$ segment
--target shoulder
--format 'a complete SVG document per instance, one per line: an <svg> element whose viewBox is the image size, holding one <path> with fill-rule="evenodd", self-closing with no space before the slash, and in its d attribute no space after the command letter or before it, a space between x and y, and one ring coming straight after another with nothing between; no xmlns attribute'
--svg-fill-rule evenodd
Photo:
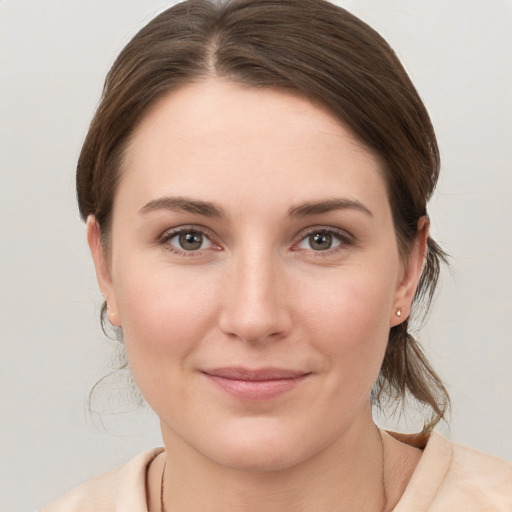
<svg viewBox="0 0 512 512"><path fill-rule="evenodd" d="M475 510L512 511L512 463L491 455L483 453L477 450L451 442L452 448L452 461L438 496L442 497L448 506L462 500L472 504Z"/></svg>
<svg viewBox="0 0 512 512"><path fill-rule="evenodd" d="M395 512L417 511L440 512L478 512L486 510L495 512L512 511L512 463L491 455L449 441L437 433L432 433L426 444L421 458L402 498L395 509Z"/></svg>
<svg viewBox="0 0 512 512"><path fill-rule="evenodd" d="M91 479L81 484L62 495L41 509L40 512L113 512L117 510L131 510L138 512L146 512L146 472L149 464L164 449L156 448L143 453L123 465L104 474Z"/></svg>
<svg viewBox="0 0 512 512"><path fill-rule="evenodd" d="M115 505L115 491L117 476L119 467L102 475L89 480L73 488L57 498L44 507L40 512L84 512L88 511L107 512L113 512Z"/></svg>

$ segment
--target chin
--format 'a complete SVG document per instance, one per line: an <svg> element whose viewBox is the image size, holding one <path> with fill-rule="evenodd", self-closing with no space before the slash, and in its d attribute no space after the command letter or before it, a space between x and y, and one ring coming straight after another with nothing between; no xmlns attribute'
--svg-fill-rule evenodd
<svg viewBox="0 0 512 512"><path fill-rule="evenodd" d="M282 471L286 470L300 463L302 458L297 452L297 447L289 449L285 446L275 447L263 446L252 442L252 446L242 445L237 444L222 452L213 456L211 460L221 466L237 471L252 473L264 473Z"/></svg>
<svg viewBox="0 0 512 512"><path fill-rule="evenodd" d="M212 434L208 446L203 446L203 454L214 463L238 471L253 472L269 472L282 471L298 465L323 449L324 445L320 439L312 439L311 432L307 433L302 429L295 429L280 425L276 425L276 420L256 420L254 418L243 422L243 429L239 424L237 429L226 428L216 436ZM308 443L303 442L308 439Z"/></svg>

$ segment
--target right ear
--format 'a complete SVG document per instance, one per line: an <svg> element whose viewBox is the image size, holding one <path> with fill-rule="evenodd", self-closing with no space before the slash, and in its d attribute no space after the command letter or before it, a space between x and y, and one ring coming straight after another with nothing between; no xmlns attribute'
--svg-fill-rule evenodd
<svg viewBox="0 0 512 512"><path fill-rule="evenodd" d="M101 242L101 237L99 224L94 215L89 215L86 222L87 234L87 239L94 264L98 283L101 292L107 303L107 312L110 323L116 326L120 327L119 313L111 272L110 267L107 261L104 248Z"/></svg>

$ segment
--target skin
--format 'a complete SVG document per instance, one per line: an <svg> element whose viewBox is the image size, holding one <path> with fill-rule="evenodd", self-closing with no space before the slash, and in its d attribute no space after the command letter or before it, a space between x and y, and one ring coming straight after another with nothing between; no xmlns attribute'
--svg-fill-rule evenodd
<svg viewBox="0 0 512 512"><path fill-rule="evenodd" d="M155 460L148 473L149 510L159 510L160 481L165 457L165 509L174 511L277 510L317 511L380 510L390 507L400 498L421 453L386 436L383 443L372 419L369 394L379 372L391 327L407 318L424 259L428 222L420 220L417 240L406 257L399 253L380 160L327 112L302 97L275 90L248 88L216 78L181 88L160 99L140 122L125 155L115 198L109 255L104 254L95 217L87 219L88 238L101 290L108 303L110 322L122 327L130 365L139 388L160 419L166 452ZM211 369L234 366L255 369L270 367L299 371L305 375L293 389L264 400L245 399L222 390L204 373ZM200 246L182 245L185 234L195 236Z"/></svg>

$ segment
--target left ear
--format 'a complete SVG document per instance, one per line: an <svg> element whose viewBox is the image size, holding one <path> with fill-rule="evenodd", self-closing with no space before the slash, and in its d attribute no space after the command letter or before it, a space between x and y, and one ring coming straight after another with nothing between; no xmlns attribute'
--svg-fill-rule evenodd
<svg viewBox="0 0 512 512"><path fill-rule="evenodd" d="M427 249L427 242L429 231L430 222L428 216L423 216L418 220L417 235L411 250L404 263L403 274L395 292L393 308L390 314L390 326L392 327L401 323L409 317L413 300L423 268Z"/></svg>

